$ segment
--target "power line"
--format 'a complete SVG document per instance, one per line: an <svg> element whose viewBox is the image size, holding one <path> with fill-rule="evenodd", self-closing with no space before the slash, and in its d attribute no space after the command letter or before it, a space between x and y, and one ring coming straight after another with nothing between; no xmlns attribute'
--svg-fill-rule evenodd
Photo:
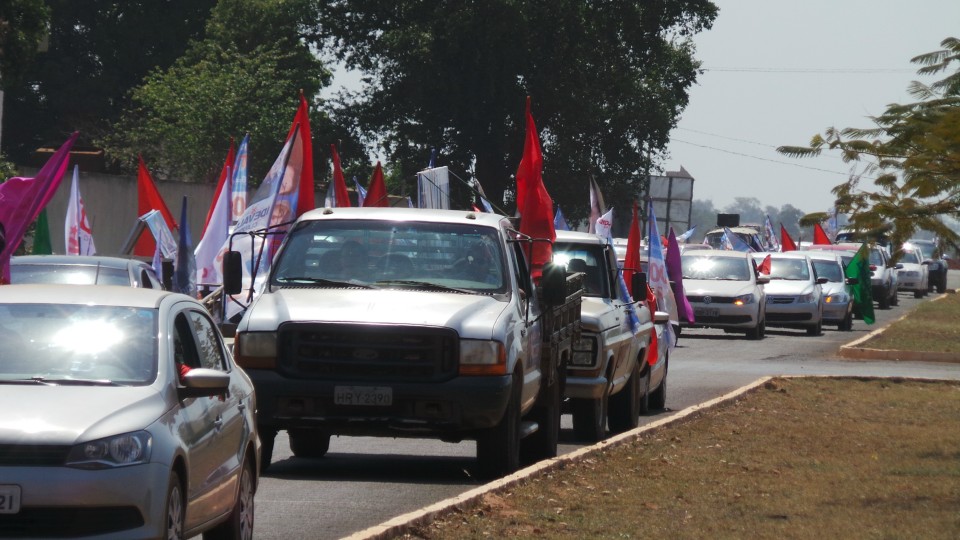
<svg viewBox="0 0 960 540"><path fill-rule="evenodd" d="M676 127L675 129L682 131L688 131L694 133L715 137L728 140L752 144L766 148L778 149L778 146L768 144L755 141L737 138L722 135L688 128ZM834 154L826 154L822 156L842 160L841 156Z"/></svg>
<svg viewBox="0 0 960 540"><path fill-rule="evenodd" d="M773 68L751 67L720 67L714 68L706 67L701 69L706 72L731 72L754 73L800 73L831 74L850 75L873 74L910 73L916 73L915 69L881 68Z"/></svg>
<svg viewBox="0 0 960 540"><path fill-rule="evenodd" d="M781 161L728 150L690 142L675 138L671 138L671 141L730 154L753 159L763 161L812 170L849 177L851 174L825 169L802 165L795 163ZM865 179L874 179L872 178L862 177Z"/></svg>

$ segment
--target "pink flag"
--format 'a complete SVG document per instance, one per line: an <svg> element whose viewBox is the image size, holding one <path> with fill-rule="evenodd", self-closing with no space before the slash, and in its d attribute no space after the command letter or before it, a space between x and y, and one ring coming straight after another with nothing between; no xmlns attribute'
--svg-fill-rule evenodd
<svg viewBox="0 0 960 540"><path fill-rule="evenodd" d="M683 317L688 323L694 323L694 314L693 309L685 295L682 280L682 269L680 248L674 231L671 226L668 237L668 244L666 254L666 266L668 277L672 285L673 294L678 306L679 315Z"/></svg>
<svg viewBox="0 0 960 540"><path fill-rule="evenodd" d="M78 165L74 166L71 189L65 220L65 239L66 255L94 255L96 251L92 233L78 185L79 177Z"/></svg>
<svg viewBox="0 0 960 540"><path fill-rule="evenodd" d="M30 223L32 223L53 196L63 177L68 165L69 152L80 133L74 132L68 139L51 157L33 178L14 177L0 185L0 223L4 227L6 235L6 245L0 254L0 283L9 283L9 264L10 258L21 242Z"/></svg>

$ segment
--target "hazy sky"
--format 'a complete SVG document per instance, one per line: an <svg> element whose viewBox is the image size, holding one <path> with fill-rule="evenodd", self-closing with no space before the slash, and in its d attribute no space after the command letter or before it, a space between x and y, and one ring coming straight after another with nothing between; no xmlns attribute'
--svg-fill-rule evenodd
<svg viewBox="0 0 960 540"><path fill-rule="evenodd" d="M826 211L833 203L832 187L845 181L851 167L834 154L796 160L776 153L777 145L807 145L812 136L830 127L872 127L868 117L881 114L888 104L910 102L907 87L910 81L934 82L938 77L920 77L909 58L938 49L944 37L960 37L960 0L809 0L802 2L774 0L714 0L721 10L712 29L696 37L697 56L708 70L691 91L689 105L671 136L670 157L665 163L665 170L677 170L682 166L695 178L694 199L711 200L721 210L736 197L756 197L762 206L791 204L805 212Z"/></svg>

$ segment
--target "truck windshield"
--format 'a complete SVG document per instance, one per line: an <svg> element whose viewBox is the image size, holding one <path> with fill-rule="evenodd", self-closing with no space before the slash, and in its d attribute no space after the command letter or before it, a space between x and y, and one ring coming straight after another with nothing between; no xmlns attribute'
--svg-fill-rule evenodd
<svg viewBox="0 0 960 540"><path fill-rule="evenodd" d="M382 288L422 288L439 291L506 293L509 285L503 251L497 229L467 224L370 220L318 220L302 222L290 233L274 267L270 286L339 286L352 285Z"/></svg>

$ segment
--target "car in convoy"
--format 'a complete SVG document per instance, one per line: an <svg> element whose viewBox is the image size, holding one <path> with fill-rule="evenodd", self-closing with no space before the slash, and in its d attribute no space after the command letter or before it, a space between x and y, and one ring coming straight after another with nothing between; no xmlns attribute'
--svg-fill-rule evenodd
<svg viewBox="0 0 960 540"><path fill-rule="evenodd" d="M479 474L490 478L514 472L521 464L556 456L560 424L563 366L569 364L573 343L580 341L581 274L566 274L562 266L547 263L537 285L526 254L535 243L518 232L509 218L489 213L395 208L320 208L301 215L283 240L265 283L237 324L234 344L236 359L252 378L258 397L257 419L264 447L262 465L268 467L277 431L286 430L293 455L302 458L323 458L332 435L428 438L452 442L475 439ZM241 255L233 250L226 255L224 290L231 294L241 291Z"/></svg>
<svg viewBox="0 0 960 540"><path fill-rule="evenodd" d="M764 338L766 323L766 295L763 285L769 282L769 277L757 275L756 264L749 253L725 250L698 250L681 254L684 292L694 312L695 324L682 322L680 326L720 328L727 332L745 332L749 339L757 340Z"/></svg>
<svg viewBox="0 0 960 540"><path fill-rule="evenodd" d="M651 393L666 386L667 359L652 366L645 361L653 327L653 315L644 303L635 303L621 295L617 255L613 245L595 234L558 230L553 250L553 262L567 267L568 271L583 273L583 298L581 306L581 338L574 346L572 357L566 366L566 381L564 397L568 399L575 434L579 439L595 442L605 437L608 424L611 432L617 433L636 428L640 413L648 412Z"/></svg>
<svg viewBox="0 0 960 540"><path fill-rule="evenodd" d="M870 247L869 261L871 273L871 285L873 298L877 301L879 309L888 309L892 306L898 305L899 301L897 292L898 288L898 278L897 271L902 268L902 264L892 262L890 255L886 248L878 245L874 245Z"/></svg>
<svg viewBox="0 0 960 540"><path fill-rule="evenodd" d="M152 266L144 261L119 257L99 256L45 255L12 256L10 266L11 284L86 284L131 286L129 287L159 289L163 288L161 282Z"/></svg>
<svg viewBox="0 0 960 540"><path fill-rule="evenodd" d="M764 287L766 294L766 321L768 326L773 326L805 329L808 335L817 336L822 333L824 302L822 291L822 284L827 282L827 278L817 276L809 257L802 250L779 253L757 253L751 254L757 263L770 256L769 282Z"/></svg>
<svg viewBox="0 0 960 540"><path fill-rule="evenodd" d="M907 243L921 250L922 254L922 261L927 264L928 268L929 278L928 290L942 293L946 290L948 266L947 262L942 256L942 254L936 242L932 240L918 239L910 239Z"/></svg>
<svg viewBox="0 0 960 540"><path fill-rule="evenodd" d="M821 283L823 298L823 324L837 325L839 331L852 331L854 313L854 306L853 297L847 287L857 284L857 278L846 278L845 273L844 257L848 256L851 260L855 253L847 251L810 250L803 252L810 258L815 274L819 278L826 278L827 282Z"/></svg>
<svg viewBox="0 0 960 540"><path fill-rule="evenodd" d="M897 270L898 282L898 291L912 292L915 298L921 298L928 294L929 284L929 263L924 262L923 254L919 248L905 243L900 249L898 262L901 267Z"/></svg>
<svg viewBox="0 0 960 540"><path fill-rule="evenodd" d="M173 292L115 286L11 285L0 287L0 473L0 537L89 537L122 539L185 538L202 533L206 537L247 539L253 536L255 491L257 487L259 446L254 415L257 408L252 382L234 363L214 322L199 301Z"/></svg>
<svg viewBox="0 0 960 540"><path fill-rule="evenodd" d="M736 226L732 227L718 227L710 230L705 235L703 243L708 245L714 249L721 250L727 249L724 246L723 236L725 233L725 229L728 229L753 250L757 252L764 251L764 244L758 228L751 226Z"/></svg>

